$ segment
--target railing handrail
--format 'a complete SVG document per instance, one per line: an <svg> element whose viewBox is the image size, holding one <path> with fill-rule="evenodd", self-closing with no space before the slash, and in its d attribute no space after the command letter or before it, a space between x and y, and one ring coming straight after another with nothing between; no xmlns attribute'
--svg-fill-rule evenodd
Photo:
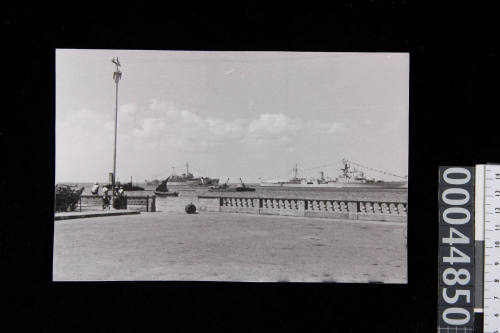
<svg viewBox="0 0 500 333"><path fill-rule="evenodd" d="M390 200L392 201L378 200L362 200L340 199L330 199L308 198L288 198L258 197L254 197L232 196L215 196L199 195L198 198L209 199L225 199L223 198L232 199L249 199L272 200L291 200L314 201L332 201L355 202L360 202L364 203L368 202L370 203L403 204L407 204L407 201L398 201Z"/></svg>

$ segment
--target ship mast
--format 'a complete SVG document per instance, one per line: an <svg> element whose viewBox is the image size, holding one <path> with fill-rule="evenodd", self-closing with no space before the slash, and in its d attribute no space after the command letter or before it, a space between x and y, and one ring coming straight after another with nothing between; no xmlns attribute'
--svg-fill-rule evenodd
<svg viewBox="0 0 500 333"><path fill-rule="evenodd" d="M350 161L344 158L342 160L343 165L344 163L344 168L340 170L343 172L343 174L346 179L350 179L351 178L350 171Z"/></svg>
<svg viewBox="0 0 500 333"><path fill-rule="evenodd" d="M187 161L186 166L186 175L190 174L189 173L189 164Z"/></svg>
<svg viewBox="0 0 500 333"><path fill-rule="evenodd" d="M293 173L293 178L296 179L298 178L298 167L297 163L296 163L294 168L292 169Z"/></svg>

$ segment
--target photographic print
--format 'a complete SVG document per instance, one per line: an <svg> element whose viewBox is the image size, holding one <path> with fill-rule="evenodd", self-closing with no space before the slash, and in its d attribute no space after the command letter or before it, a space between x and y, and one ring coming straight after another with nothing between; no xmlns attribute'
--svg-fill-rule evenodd
<svg viewBox="0 0 500 333"><path fill-rule="evenodd" d="M409 110L409 53L359 53L228 51L172 51L57 49L56 54L56 147L53 281L215 281L272 282L407 283L408 146Z"/></svg>

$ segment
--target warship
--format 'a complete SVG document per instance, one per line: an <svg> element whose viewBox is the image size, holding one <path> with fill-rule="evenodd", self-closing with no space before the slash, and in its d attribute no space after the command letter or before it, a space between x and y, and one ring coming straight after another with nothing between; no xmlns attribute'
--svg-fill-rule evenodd
<svg viewBox="0 0 500 333"><path fill-rule="evenodd" d="M259 182L261 187L287 187L310 188L341 188L360 187L397 188L407 188L408 184L407 177L403 177L367 167L366 168L404 179L400 181L389 181L377 180L374 178L367 178L364 173L351 166L351 163L361 166L361 165L343 158L342 162L343 166L340 170L341 172L338 177L334 178L325 177L324 171L320 172L320 178L299 178L297 165L292 169L293 173L293 177L288 180L268 180Z"/></svg>
<svg viewBox="0 0 500 333"><path fill-rule="evenodd" d="M213 186L217 186L219 182L219 178L201 177L195 177L189 170L189 163L186 163L186 172L180 175L176 175L174 170L168 181L169 186L207 186L205 187Z"/></svg>

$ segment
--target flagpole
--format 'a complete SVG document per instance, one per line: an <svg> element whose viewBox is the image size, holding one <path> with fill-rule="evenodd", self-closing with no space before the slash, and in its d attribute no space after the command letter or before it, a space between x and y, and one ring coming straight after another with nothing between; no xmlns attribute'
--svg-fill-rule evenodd
<svg viewBox="0 0 500 333"><path fill-rule="evenodd" d="M113 75L115 82L116 89L115 94L115 107L114 130L114 138L113 161L113 169L112 186L112 190L111 209L114 209L115 195L116 171L116 160L117 138L117 132L118 98L118 83L121 78L122 74L118 67L121 66L117 56L117 58L111 61L116 65L116 70Z"/></svg>

